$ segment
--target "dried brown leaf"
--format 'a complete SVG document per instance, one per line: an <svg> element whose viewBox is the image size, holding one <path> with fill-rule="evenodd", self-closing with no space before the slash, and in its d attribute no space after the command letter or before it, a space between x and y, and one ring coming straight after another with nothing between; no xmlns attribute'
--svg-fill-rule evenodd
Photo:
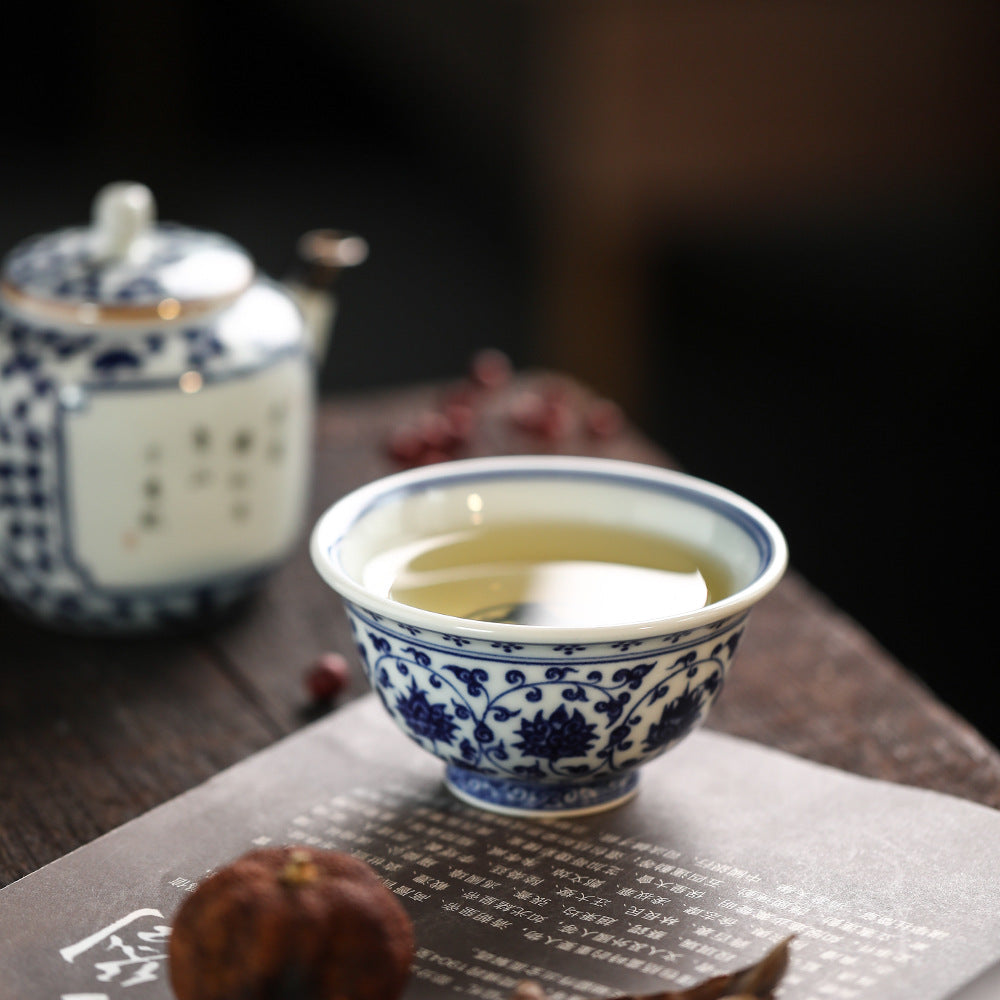
<svg viewBox="0 0 1000 1000"><path fill-rule="evenodd" d="M789 960L789 945L793 935L782 941L758 962L732 973L715 976L685 990L660 992L640 995L623 995L612 1000L769 1000L787 968ZM527 980L518 984L511 996L511 1000L548 1000L544 988L536 982Z"/></svg>
<svg viewBox="0 0 1000 1000"><path fill-rule="evenodd" d="M754 997L766 997L776 988L788 966L789 958L789 945L793 936L788 936L757 963L735 973L731 976L727 986L729 994L747 994Z"/></svg>

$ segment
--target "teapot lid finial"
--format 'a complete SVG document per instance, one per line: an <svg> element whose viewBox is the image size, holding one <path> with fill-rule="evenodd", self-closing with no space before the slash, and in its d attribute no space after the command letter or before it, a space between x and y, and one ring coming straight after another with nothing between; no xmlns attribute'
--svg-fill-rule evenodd
<svg viewBox="0 0 1000 1000"><path fill-rule="evenodd" d="M124 181L108 184L98 192L93 201L92 212L93 249L96 258L101 261L120 260L126 258L153 226L155 218L155 201L149 188L140 183Z"/></svg>
<svg viewBox="0 0 1000 1000"><path fill-rule="evenodd" d="M157 221L155 203L151 190L139 183L124 181L110 184L100 190L92 203L92 224L64 229L24 240L7 255L0 270L0 297L20 311L51 321L87 325L106 322L146 324L169 320L184 321L230 304L254 283L254 263L239 245L218 234Z"/></svg>

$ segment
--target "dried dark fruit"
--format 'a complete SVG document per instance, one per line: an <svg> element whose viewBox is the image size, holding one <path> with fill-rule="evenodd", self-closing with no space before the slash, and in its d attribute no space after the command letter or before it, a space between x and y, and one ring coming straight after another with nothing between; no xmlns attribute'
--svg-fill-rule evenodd
<svg viewBox="0 0 1000 1000"><path fill-rule="evenodd" d="M412 923L402 906L367 864L345 853L301 847L279 847L254 850L208 877L182 904L175 917L169 945L170 981L178 1000L398 1000L408 982L414 947Z"/></svg>
<svg viewBox="0 0 1000 1000"><path fill-rule="evenodd" d="M331 652L320 655L306 671L304 681L307 691L315 702L328 702L340 695L347 686L350 676L350 667L346 658L340 654Z"/></svg>

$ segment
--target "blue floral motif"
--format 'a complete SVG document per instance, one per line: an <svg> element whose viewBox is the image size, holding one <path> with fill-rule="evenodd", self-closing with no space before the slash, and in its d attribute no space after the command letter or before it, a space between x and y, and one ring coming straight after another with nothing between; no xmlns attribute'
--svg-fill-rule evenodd
<svg viewBox="0 0 1000 1000"><path fill-rule="evenodd" d="M133 279L119 289L115 298L121 301L131 301L144 296L151 299L158 294L162 294L162 289L158 282L146 276L140 276Z"/></svg>
<svg viewBox="0 0 1000 1000"><path fill-rule="evenodd" d="M650 727L643 746L647 749L655 749L673 742L688 734L699 721L704 693L704 688L693 688L684 692L663 707L659 720Z"/></svg>
<svg viewBox="0 0 1000 1000"><path fill-rule="evenodd" d="M686 639L692 634L692 630L685 630L662 637L661 641L666 644L673 645L678 645Z"/></svg>
<svg viewBox="0 0 1000 1000"><path fill-rule="evenodd" d="M428 666L431 662L430 656L425 652L414 647L410 646L403 649L402 652L410 655L416 663L422 666Z"/></svg>
<svg viewBox="0 0 1000 1000"><path fill-rule="evenodd" d="M376 635L369 631L368 637L376 651L380 653L387 653L391 651L391 646L388 640L381 636Z"/></svg>
<svg viewBox="0 0 1000 1000"><path fill-rule="evenodd" d="M469 669L450 664L444 668L455 676L458 681L465 685L468 694L472 697L477 697L485 692L482 683L488 680L488 673L482 668Z"/></svg>
<svg viewBox="0 0 1000 1000"><path fill-rule="evenodd" d="M734 655L743 634L743 629L738 629L732 633L720 644L715 647L712 652L712 658L718 658L725 650L730 658Z"/></svg>
<svg viewBox="0 0 1000 1000"><path fill-rule="evenodd" d="M92 364L93 369L103 375L112 375L123 369L139 370L142 364L141 359L135 352L122 348L112 348L103 352L93 359Z"/></svg>
<svg viewBox="0 0 1000 1000"><path fill-rule="evenodd" d="M723 684L723 675L721 670L716 670L703 682L702 686L705 691L713 697L717 695Z"/></svg>
<svg viewBox="0 0 1000 1000"><path fill-rule="evenodd" d="M641 639L636 639L634 640L625 640L614 642L610 644L611 648L624 652L628 651L634 648L644 644L645 640Z"/></svg>
<svg viewBox="0 0 1000 1000"><path fill-rule="evenodd" d="M546 669L544 676L547 681L561 681L570 674L577 672L577 668L570 666L551 666Z"/></svg>
<svg viewBox="0 0 1000 1000"><path fill-rule="evenodd" d="M676 665L684 667L689 678L693 678L697 675L699 668L699 659L697 651L690 651L676 660Z"/></svg>
<svg viewBox="0 0 1000 1000"><path fill-rule="evenodd" d="M494 720L498 723L505 722L521 714L521 709L509 709L499 705L492 705L489 710Z"/></svg>
<svg viewBox="0 0 1000 1000"><path fill-rule="evenodd" d="M617 696L608 698L597 702L594 706L595 710L607 715L609 724L615 722L622 714L631 697L628 692L620 692Z"/></svg>
<svg viewBox="0 0 1000 1000"><path fill-rule="evenodd" d="M616 752L622 752L632 748L633 743L629 738L633 728L629 725L621 725L615 727L608 736L608 746L601 751L599 755L609 759L613 757Z"/></svg>
<svg viewBox="0 0 1000 1000"><path fill-rule="evenodd" d="M453 742L455 730L459 727L443 704L430 704L425 693L417 688L416 681L412 681L408 695L397 697L395 708L405 720L407 726L414 735L428 739L435 743L443 743L450 746Z"/></svg>
<svg viewBox="0 0 1000 1000"><path fill-rule="evenodd" d="M612 675L613 682L617 684L623 684L631 690L634 691L639 689L645 677L648 675L655 665L654 663L643 663L630 668L622 668L615 671Z"/></svg>
<svg viewBox="0 0 1000 1000"><path fill-rule="evenodd" d="M585 756L597 738L595 734L596 724L588 723L576 707L570 715L562 704L546 717L542 710L538 711L533 720L522 719L520 728L516 733L521 739L512 746L523 751L526 756L534 756L553 762L561 759Z"/></svg>
<svg viewBox="0 0 1000 1000"><path fill-rule="evenodd" d="M448 767L447 782L460 794L474 801L520 810L527 813L556 814L582 808L586 810L621 801L629 796L636 787L637 776L634 772L616 775L599 782L584 784L554 784L524 780L513 781L484 774L460 765Z"/></svg>
<svg viewBox="0 0 1000 1000"><path fill-rule="evenodd" d="M202 369L210 359L222 356L225 352L225 346L211 328L189 328L183 332L188 345L187 365L191 368Z"/></svg>
<svg viewBox="0 0 1000 1000"><path fill-rule="evenodd" d="M359 619L374 670L374 682L406 729L406 712L413 716L410 734L453 766L500 783L510 782L512 804L526 787L590 788L621 779L697 726L721 686L739 634L694 629L695 641L671 649L656 638L631 655L607 644L601 652L587 645L587 665L563 661L561 651L524 645L527 652L498 653L495 642L469 640L471 649L453 649L441 635L426 631L417 641L389 623L375 624L371 615L361 611Z"/></svg>

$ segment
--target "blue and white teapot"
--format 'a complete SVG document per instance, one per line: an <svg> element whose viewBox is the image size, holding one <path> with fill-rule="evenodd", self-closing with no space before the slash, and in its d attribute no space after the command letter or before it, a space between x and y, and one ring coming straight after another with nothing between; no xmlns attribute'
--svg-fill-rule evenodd
<svg viewBox="0 0 1000 1000"><path fill-rule="evenodd" d="M91 226L65 229L21 242L5 259L0 277L0 597L45 624L102 631L138 631L184 622L234 603L281 561L300 536L310 476L316 346L332 318L330 295L301 283L292 291L258 274L246 251L221 235L155 222L153 197L143 185L119 182L97 194ZM363 241L338 243L324 275L363 258ZM314 255L314 276L325 267Z"/></svg>

